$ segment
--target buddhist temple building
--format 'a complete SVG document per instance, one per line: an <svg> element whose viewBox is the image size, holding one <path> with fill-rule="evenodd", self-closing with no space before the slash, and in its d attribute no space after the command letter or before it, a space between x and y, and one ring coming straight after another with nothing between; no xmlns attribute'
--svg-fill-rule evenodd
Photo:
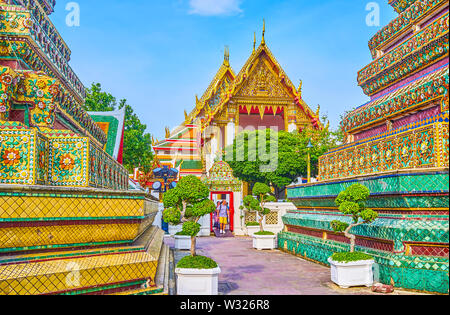
<svg viewBox="0 0 450 315"><path fill-rule="evenodd" d="M379 213L379 218L372 224L353 228L352 233L356 234L357 250L370 254L376 261L375 280L401 288L448 294L449 286L449 87L449 2L442 0L412 0L404 1L390 0L389 4L398 12L398 16L370 39L369 47L374 59L358 73L358 83L371 100L348 113L341 123L346 135L346 143L321 156L319 163L319 182L289 187L287 197L296 204L298 210L290 212L283 217L286 230L278 235L279 248L296 255L328 265L327 259L335 252L349 251L348 239L341 233L333 232L330 221L347 219L338 210L334 201L338 194L353 183L360 183L368 187L372 193L367 205Z"/></svg>
<svg viewBox="0 0 450 315"><path fill-rule="evenodd" d="M226 48L223 62L207 89L199 99L196 95L194 107L189 113L185 111L185 121L172 131L166 129L165 141L155 141L154 147L156 155L160 161L176 168L183 161L181 168L181 176L193 174L206 176L225 147L232 144L237 135L243 130L255 130L262 128L291 131L297 130L301 131L306 128L323 128L319 118L319 111L313 112L302 98L302 82L297 89L286 74L266 44L264 26L261 43L256 48L256 36L254 41L252 53L240 71L237 75L231 67L229 59L229 49Z"/></svg>
<svg viewBox="0 0 450 315"><path fill-rule="evenodd" d="M55 0L0 0L0 295L61 294L162 294L166 292L164 267L169 260L169 250L163 243L163 231L152 226L158 207L158 200L142 191L129 191L128 172L121 164L120 152L123 130L123 115L116 113L115 117L100 117L94 113L92 117L83 109L85 88L69 64L71 52L49 18L55 5Z"/></svg>

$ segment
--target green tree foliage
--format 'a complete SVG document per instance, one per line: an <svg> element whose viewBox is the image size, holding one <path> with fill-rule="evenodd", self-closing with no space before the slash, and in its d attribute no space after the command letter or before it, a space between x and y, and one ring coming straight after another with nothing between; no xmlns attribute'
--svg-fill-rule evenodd
<svg viewBox="0 0 450 315"><path fill-rule="evenodd" d="M318 175L318 163L319 157L331 149L341 144L343 137L342 131L330 131L327 127L322 130L305 129L301 132L296 132L290 133L285 131L281 131L277 133L269 129L252 131L245 131L234 140L233 144L225 149L225 159L233 170L234 176L244 181L251 183L261 182L274 187L276 197L283 200L286 186L294 182L299 177L307 177L307 155L309 150L311 157L311 171L313 176ZM275 170L270 172L261 172L261 166L269 164L266 159L262 159L259 151L260 141L265 141L266 153L271 152L270 142L277 143L277 155L270 158L277 158L277 166ZM306 147L311 139L313 147L311 150ZM238 158L242 153L243 159ZM244 152L239 152L242 147ZM324 122L327 117L323 117Z"/></svg>
<svg viewBox="0 0 450 315"><path fill-rule="evenodd" d="M250 212L254 212L258 213L259 217L259 221L258 221L260 228L260 232L264 232L263 227L263 221L265 216L270 213L270 209L266 208L265 205L267 202L271 202L276 201L276 198L271 194L271 190L269 186L263 183L258 182L254 186L252 192L253 196L248 196L244 197L243 202L243 206L241 206L241 210L244 210Z"/></svg>
<svg viewBox="0 0 450 315"><path fill-rule="evenodd" d="M116 98L109 93L102 91L101 84L99 83L93 83L89 89L87 89L87 94L85 102L84 109L88 111L111 111L125 107L125 121L123 163L129 172L132 173L135 167L142 167L145 172L150 171L151 163L152 165L153 155L151 145L151 135L145 132L147 128L146 124L142 124L139 118L134 112L131 106L127 104L126 99L120 100L118 105Z"/></svg>
<svg viewBox="0 0 450 315"><path fill-rule="evenodd" d="M178 268L199 269L213 269L218 267L217 263L213 260L210 258L202 256L185 256L178 262L177 267Z"/></svg>
<svg viewBox="0 0 450 315"><path fill-rule="evenodd" d="M191 175L181 178L176 187L164 193L163 199L164 207L163 218L165 222L174 225L183 223L183 227L182 234L191 236L191 255L196 256L195 246L196 242L196 235L199 233L200 229L199 219L205 215L213 213L216 209L214 202L208 199L210 192L208 188L201 180L194 176Z"/></svg>
<svg viewBox="0 0 450 315"><path fill-rule="evenodd" d="M125 108L124 144L123 154L124 160L124 166L132 173L135 167L141 167L144 172L148 173L151 169L153 158L151 134L145 132L147 128L146 124L142 124L130 105L126 104L126 100L120 100L119 109Z"/></svg>
<svg viewBox="0 0 450 315"><path fill-rule="evenodd" d="M319 158L324 154L334 148L342 144L344 139L344 135L341 128L334 130L330 130L330 128L325 128L321 130L311 129L306 129L299 133L297 132L298 143L297 152L305 162L305 166L300 174L305 177L307 173L306 158L308 151L310 152L311 160L311 173L313 177L317 176L319 172L318 166L319 164ZM309 149L307 147L310 139L313 146L313 148ZM324 124L327 121L327 117L323 115L322 120Z"/></svg>
<svg viewBox="0 0 450 315"><path fill-rule="evenodd" d="M336 220L331 222L332 228L337 232L344 232L345 236L351 240L351 253L353 253L355 249L355 235L351 234L350 232L352 228L364 224L369 224L375 221L378 217L378 213L370 209L366 208L366 202L370 194L370 190L362 184L353 184L345 190L340 193L336 199L335 202L339 209L343 214L351 216L353 222L350 224Z"/></svg>
<svg viewBox="0 0 450 315"><path fill-rule="evenodd" d="M107 111L114 111L117 107L117 103L116 98L109 93L103 92L100 83L92 83L91 88L87 89L86 90L85 109L89 111L100 111L98 112Z"/></svg>

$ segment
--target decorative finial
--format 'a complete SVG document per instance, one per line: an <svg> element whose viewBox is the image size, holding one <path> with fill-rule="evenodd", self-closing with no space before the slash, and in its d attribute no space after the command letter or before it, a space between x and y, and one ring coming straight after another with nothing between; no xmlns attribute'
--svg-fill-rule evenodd
<svg viewBox="0 0 450 315"><path fill-rule="evenodd" d="M197 94L195 95L196 101L196 106L198 106L200 102L200 101Z"/></svg>
<svg viewBox="0 0 450 315"><path fill-rule="evenodd" d="M264 45L265 45L265 19L263 19L263 29L262 36L262 40L261 44Z"/></svg>
<svg viewBox="0 0 450 315"><path fill-rule="evenodd" d="M185 120L186 121L188 121L189 117L189 116L186 110L184 110Z"/></svg>
<svg viewBox="0 0 450 315"><path fill-rule="evenodd" d="M257 51L256 50L256 32L254 32L254 37L253 48L253 52Z"/></svg>
<svg viewBox="0 0 450 315"><path fill-rule="evenodd" d="M320 104L318 104L317 110L316 113L317 118L318 117L320 113Z"/></svg>
<svg viewBox="0 0 450 315"><path fill-rule="evenodd" d="M230 54L229 53L229 47L227 46L225 46L224 57L224 65L228 67L230 66L229 59Z"/></svg>
<svg viewBox="0 0 450 315"><path fill-rule="evenodd" d="M302 92L302 88L303 84L302 80L300 80L298 90L297 91L300 96L301 96Z"/></svg>
<svg viewBox="0 0 450 315"><path fill-rule="evenodd" d="M171 128L167 127L165 129L165 135L166 139L170 138L170 129Z"/></svg>

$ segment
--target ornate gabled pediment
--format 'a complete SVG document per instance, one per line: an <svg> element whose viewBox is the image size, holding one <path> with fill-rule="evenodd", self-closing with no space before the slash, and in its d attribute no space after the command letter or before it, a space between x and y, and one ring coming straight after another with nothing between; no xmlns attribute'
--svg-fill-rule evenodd
<svg viewBox="0 0 450 315"><path fill-rule="evenodd" d="M223 77L221 81L219 82L218 83L213 93L209 99L208 99L207 103L212 110L214 110L222 101L226 96L229 90L232 83L233 77L232 79L229 75Z"/></svg>
<svg viewBox="0 0 450 315"><path fill-rule="evenodd" d="M187 117L185 117L185 124L193 123L191 122L202 113L205 115L205 113L212 111L219 105L226 96L234 80L235 76L233 71L228 62L224 62L216 74L214 78L203 95L200 99L196 95L196 103L195 107Z"/></svg>
<svg viewBox="0 0 450 315"><path fill-rule="evenodd" d="M244 81L234 96L241 97L262 97L285 98L290 98L291 96L284 85L282 84L280 79L276 73L271 68L270 63L266 56L262 55L256 60L256 63L250 71L248 77Z"/></svg>

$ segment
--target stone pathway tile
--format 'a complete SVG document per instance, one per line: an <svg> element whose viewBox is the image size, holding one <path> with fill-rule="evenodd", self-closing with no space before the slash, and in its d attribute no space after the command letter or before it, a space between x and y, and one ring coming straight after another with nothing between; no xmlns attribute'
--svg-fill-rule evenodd
<svg viewBox="0 0 450 315"><path fill-rule="evenodd" d="M232 295L345 295L351 294L356 295L377 294L371 292L369 288L360 288L342 289L330 282L330 269L326 267L277 250L269 251L258 251L252 248L252 239L247 237L223 238L207 237L197 239L197 254L212 258L218 263L222 271L219 277L219 294ZM175 251L175 263L190 252ZM166 236L165 241L169 246L173 247L174 239ZM402 292L406 295L410 292ZM400 290L397 294L401 294Z"/></svg>

